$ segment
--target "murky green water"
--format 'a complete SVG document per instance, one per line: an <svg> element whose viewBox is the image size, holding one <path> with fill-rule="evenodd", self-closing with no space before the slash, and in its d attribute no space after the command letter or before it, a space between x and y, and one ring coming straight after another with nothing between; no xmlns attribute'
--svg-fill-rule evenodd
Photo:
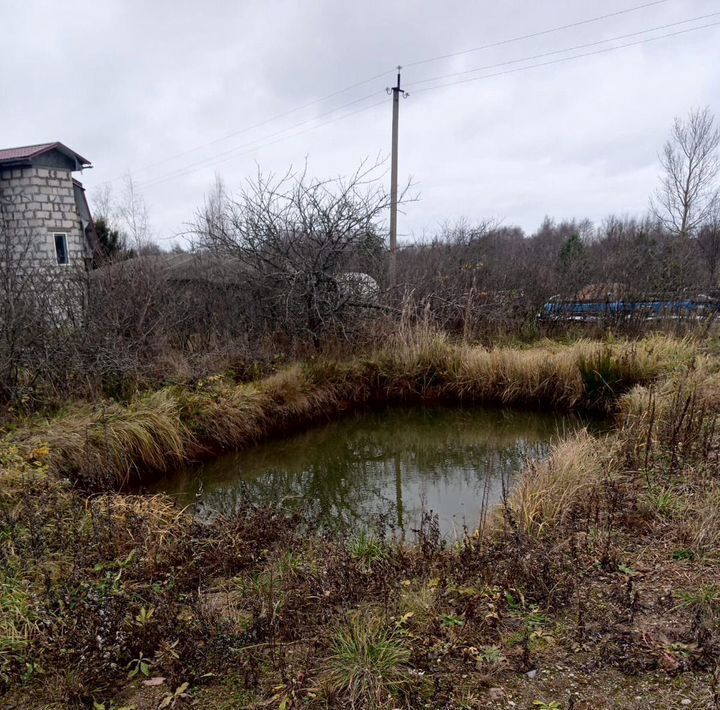
<svg viewBox="0 0 720 710"><path fill-rule="evenodd" d="M186 468L161 481L150 489L171 494L182 504L195 504L199 515L227 512L246 501L258 505L279 503L298 508L315 525L332 529L346 526L356 528L374 524L380 515L411 537L425 511L437 515L443 535L461 534L464 525L473 531L490 508L502 500L503 491L510 489L528 459L547 457L551 442L583 426L596 430L601 425L568 415L500 410L414 407L359 413L284 439L270 441L243 452L223 456L208 463Z"/></svg>

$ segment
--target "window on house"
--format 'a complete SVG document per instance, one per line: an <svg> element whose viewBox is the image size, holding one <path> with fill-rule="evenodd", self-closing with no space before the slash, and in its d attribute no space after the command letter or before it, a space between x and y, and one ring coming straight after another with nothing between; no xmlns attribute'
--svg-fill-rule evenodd
<svg viewBox="0 0 720 710"><path fill-rule="evenodd" d="M56 233L54 236L55 247L57 263L62 265L69 263L69 257L67 241L67 235L63 233Z"/></svg>

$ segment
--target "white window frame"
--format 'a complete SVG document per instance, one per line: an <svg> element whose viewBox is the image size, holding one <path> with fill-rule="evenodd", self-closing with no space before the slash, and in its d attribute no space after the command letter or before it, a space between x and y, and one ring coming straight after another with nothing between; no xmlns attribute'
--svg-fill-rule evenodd
<svg viewBox="0 0 720 710"><path fill-rule="evenodd" d="M55 250L56 265L61 266L69 266L70 262L70 255L68 245L68 236L66 232L52 232L53 240L53 246ZM59 255L57 247L57 237L62 237L64 242L65 252L65 261L61 263L58 259Z"/></svg>

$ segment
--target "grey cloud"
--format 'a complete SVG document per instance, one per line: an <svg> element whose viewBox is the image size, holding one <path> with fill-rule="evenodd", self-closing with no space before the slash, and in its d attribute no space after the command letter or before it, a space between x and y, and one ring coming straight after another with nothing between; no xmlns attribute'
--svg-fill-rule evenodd
<svg viewBox="0 0 720 710"><path fill-rule="evenodd" d="M260 167L278 171L309 158L310 170L319 175L348 173L363 157L389 153L390 103L339 120L280 141L270 135L305 120L327 121L326 111L371 92L381 102L395 64L443 54L630 6L640 0L539 3L527 0L500 3L454 2L270 2L256 3L118 0L107 2L6 1L0 7L0 128L3 147L59 138L93 160L96 168L82 177L89 189L130 170L143 188L158 237L172 237L191 216L216 171L233 187ZM424 199L407 207L400 230L419 234L447 218L498 216L532 230L544 216L601 218L611 212L643 213L656 180L656 158L674 115L685 113L691 106L709 104L720 115L720 66L716 60L720 26L616 52L432 91L413 91L401 108L401 175L416 178ZM664 4L600 23L404 70L407 82L605 38L718 10L710 0L669 0ZM270 124L151 167L154 163L314 100L381 71L382 78ZM203 164L183 175L174 175L196 161Z"/></svg>

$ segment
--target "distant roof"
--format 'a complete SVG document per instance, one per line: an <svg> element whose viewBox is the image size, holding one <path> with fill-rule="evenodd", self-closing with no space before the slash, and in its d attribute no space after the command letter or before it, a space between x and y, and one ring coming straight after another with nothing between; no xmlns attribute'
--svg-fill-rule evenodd
<svg viewBox="0 0 720 710"><path fill-rule="evenodd" d="M160 275L170 281L181 282L206 282L220 284L230 284L245 283L248 267L240 260L235 257L202 253L186 253L170 253L142 255L116 261L91 272L95 278L118 276L123 274L130 275L145 272L149 274Z"/></svg>
<svg viewBox="0 0 720 710"><path fill-rule="evenodd" d="M0 164L15 163L20 163L37 157L52 150L57 150L74 159L77 163L79 168L90 167L91 165L90 161L61 143L57 142L44 143L5 149L0 149Z"/></svg>
<svg viewBox="0 0 720 710"><path fill-rule="evenodd" d="M594 301L613 301L621 299L628 296L629 289L627 285L619 282L608 282L606 283L596 283L585 286L577 295L577 300L589 302Z"/></svg>

